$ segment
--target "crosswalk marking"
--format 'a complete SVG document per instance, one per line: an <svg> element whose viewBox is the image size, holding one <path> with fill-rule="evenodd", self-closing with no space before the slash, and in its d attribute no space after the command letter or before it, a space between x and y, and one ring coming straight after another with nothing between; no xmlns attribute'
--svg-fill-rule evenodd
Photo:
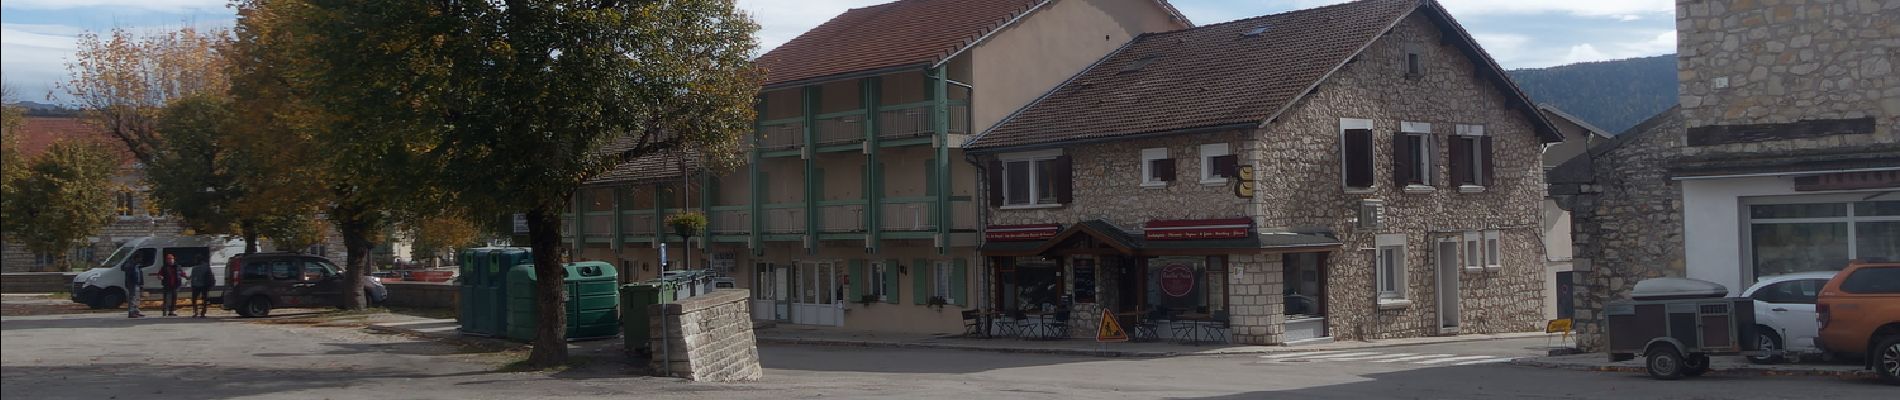
<svg viewBox="0 0 1900 400"><path fill-rule="evenodd" d="M1346 358L1364 356L1380 354L1375 352L1352 352L1350 353L1332 354L1313 357L1307 357L1308 360L1321 361L1327 361Z"/></svg>
<svg viewBox="0 0 1900 400"><path fill-rule="evenodd" d="M1342 353L1344 351L1319 351L1315 352L1301 352L1274 354L1261 356L1258 358L1267 359L1275 359L1299 357L1305 357L1324 354Z"/></svg>
<svg viewBox="0 0 1900 400"><path fill-rule="evenodd" d="M1503 358L1496 358L1463 362L1455 364L1453 365L1459 366L1478 365L1511 361L1511 358Z"/></svg>
<svg viewBox="0 0 1900 400"><path fill-rule="evenodd" d="M1429 360L1414 362L1414 364L1434 364L1458 361L1464 361L1488 358L1493 358L1490 356L1461 356L1459 357L1452 357Z"/></svg>
<svg viewBox="0 0 1900 400"><path fill-rule="evenodd" d="M1397 357L1402 357L1416 355L1416 353L1397 353L1395 354L1378 354L1366 356L1335 358L1330 359L1327 361L1369 361Z"/></svg>
<svg viewBox="0 0 1900 400"><path fill-rule="evenodd" d="M1454 354L1434 354L1420 355L1373 361L1374 362L1383 363L1387 363L1408 361L1435 358L1456 356Z"/></svg>

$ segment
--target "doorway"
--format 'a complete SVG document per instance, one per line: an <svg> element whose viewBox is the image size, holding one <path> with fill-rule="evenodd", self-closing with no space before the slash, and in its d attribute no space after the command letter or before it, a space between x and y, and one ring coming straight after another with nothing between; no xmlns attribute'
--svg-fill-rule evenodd
<svg viewBox="0 0 1900 400"><path fill-rule="evenodd" d="M1436 243L1437 267L1436 292L1438 329L1439 334L1456 334L1458 331L1460 315L1459 293L1461 264L1458 257L1459 242L1453 239L1441 239Z"/></svg>
<svg viewBox="0 0 1900 400"><path fill-rule="evenodd" d="M1287 342L1328 337L1327 310L1326 296L1327 292L1326 253L1290 253L1282 255L1282 269L1284 288L1285 340Z"/></svg>
<svg viewBox="0 0 1900 400"><path fill-rule="evenodd" d="M791 321L795 324L841 326L843 321L843 291L845 286L840 283L841 273L835 262L802 262L797 264L797 269L793 277L793 302L791 306Z"/></svg>
<svg viewBox="0 0 1900 400"><path fill-rule="evenodd" d="M790 269L773 264L773 263L755 263L755 279L753 287L755 297L752 303L753 318L759 320L782 321L789 321L790 295Z"/></svg>

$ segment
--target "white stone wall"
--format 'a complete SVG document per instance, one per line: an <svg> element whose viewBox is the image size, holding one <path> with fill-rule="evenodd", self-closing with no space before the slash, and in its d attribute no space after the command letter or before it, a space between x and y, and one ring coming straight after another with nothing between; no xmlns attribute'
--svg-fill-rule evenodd
<svg viewBox="0 0 1900 400"><path fill-rule="evenodd" d="M651 369L658 375L686 378L690 380L720 382L755 381L762 377L762 369L758 360L758 352L746 301L750 292L743 290L721 290L669 304L650 305L647 311L650 323L650 348L657 352L651 361Z"/></svg>

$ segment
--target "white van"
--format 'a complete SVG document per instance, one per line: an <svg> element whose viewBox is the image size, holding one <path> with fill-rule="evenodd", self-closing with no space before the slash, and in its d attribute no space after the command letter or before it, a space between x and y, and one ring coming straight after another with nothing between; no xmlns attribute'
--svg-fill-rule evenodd
<svg viewBox="0 0 1900 400"><path fill-rule="evenodd" d="M143 284L147 299L153 298L162 287L157 270L162 267L164 255L173 255L186 274L194 266L207 263L212 267L215 284L209 295L213 302L220 300L225 286L225 264L232 256L243 253L244 243L241 239L219 236L191 236L193 237L141 238L132 240L117 250L97 268L82 273L76 280L84 278L84 284L75 290L74 300L98 308L115 308L125 304L124 275L118 268L126 264L139 265L145 276ZM189 288L181 289L180 298L189 297Z"/></svg>

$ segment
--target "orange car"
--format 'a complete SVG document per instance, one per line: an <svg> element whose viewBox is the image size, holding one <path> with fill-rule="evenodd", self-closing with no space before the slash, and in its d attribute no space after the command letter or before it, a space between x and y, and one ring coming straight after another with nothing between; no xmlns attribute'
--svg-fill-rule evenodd
<svg viewBox="0 0 1900 400"><path fill-rule="evenodd" d="M1825 285L1818 297L1816 308L1820 325L1818 344L1823 351L1851 358L1864 357L1866 366L1873 369L1888 384L1900 385L1900 263L1855 261Z"/></svg>

